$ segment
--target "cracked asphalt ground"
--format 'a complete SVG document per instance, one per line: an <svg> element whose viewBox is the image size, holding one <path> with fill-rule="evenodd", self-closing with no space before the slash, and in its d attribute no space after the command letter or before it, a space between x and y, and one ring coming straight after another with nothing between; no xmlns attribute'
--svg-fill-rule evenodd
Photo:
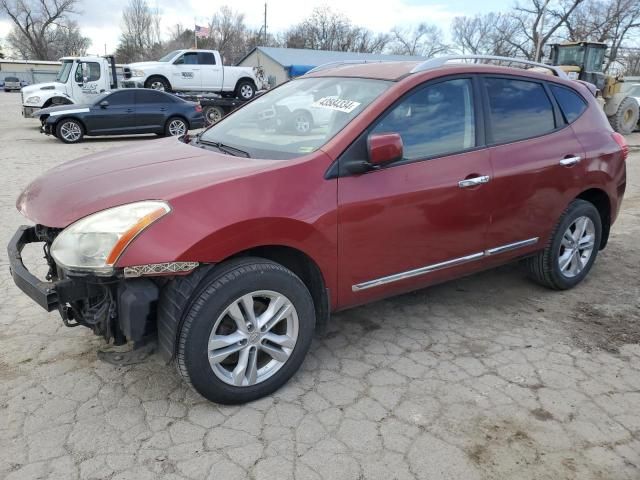
<svg viewBox="0 0 640 480"><path fill-rule="evenodd" d="M506 267L334 315L327 335L317 336L301 371L277 394L246 406L226 407L211 404L188 389L174 370L155 357L143 364L119 368L97 361L96 352L102 341L83 328L66 329L56 313L47 314L13 286L3 247L22 220L13 205L19 192L33 177L66 160L112 147L153 140L92 140L69 146L38 133L36 121L20 119L18 94L0 94L0 309L0 478L13 479L249 479L488 479L640 479L640 251L640 153L633 153L628 162L628 186L621 216L587 281L569 292L551 292L529 282L516 265ZM41 255L36 249L30 252L29 263L36 266Z"/></svg>

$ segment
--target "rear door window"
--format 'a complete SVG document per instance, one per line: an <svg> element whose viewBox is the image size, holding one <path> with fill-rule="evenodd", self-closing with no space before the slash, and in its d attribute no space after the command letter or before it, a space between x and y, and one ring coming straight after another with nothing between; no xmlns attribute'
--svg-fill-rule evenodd
<svg viewBox="0 0 640 480"><path fill-rule="evenodd" d="M198 57L198 63L201 65L215 65L216 63L214 54L210 52L199 52L197 53Z"/></svg>
<svg viewBox="0 0 640 480"><path fill-rule="evenodd" d="M484 82L488 98L491 133L493 143L506 143L525 139L542 135L553 131L556 127L553 107L542 83L524 80L503 78L485 78Z"/></svg>
<svg viewBox="0 0 640 480"><path fill-rule="evenodd" d="M553 94L560 107L560 108L567 123L571 123L577 119L587 108L587 103L579 94L569 88L556 85L551 85L550 87Z"/></svg>
<svg viewBox="0 0 640 480"><path fill-rule="evenodd" d="M463 151L475 147L475 123L472 80L468 79L454 79L428 85L411 94L389 110L382 119L374 128L372 133L398 133L402 137L404 150L404 160L419 160Z"/></svg>
<svg viewBox="0 0 640 480"><path fill-rule="evenodd" d="M136 92L136 104L147 104L170 103L174 103L172 97L168 95L161 92L156 91L148 89L137 89Z"/></svg>

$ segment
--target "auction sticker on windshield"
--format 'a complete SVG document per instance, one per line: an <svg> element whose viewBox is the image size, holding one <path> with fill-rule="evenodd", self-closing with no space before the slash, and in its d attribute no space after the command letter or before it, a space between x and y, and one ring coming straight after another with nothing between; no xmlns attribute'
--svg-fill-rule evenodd
<svg viewBox="0 0 640 480"><path fill-rule="evenodd" d="M332 97L323 97L312 104L313 107L325 108L346 113L350 113L358 107L362 103L349 100Z"/></svg>

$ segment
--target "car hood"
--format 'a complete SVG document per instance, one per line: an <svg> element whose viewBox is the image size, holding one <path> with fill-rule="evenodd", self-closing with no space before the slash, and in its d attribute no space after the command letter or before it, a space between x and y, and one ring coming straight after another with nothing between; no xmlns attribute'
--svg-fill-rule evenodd
<svg viewBox="0 0 640 480"><path fill-rule="evenodd" d="M140 62L129 64L128 67L132 70L136 69L140 69L144 70L145 67L148 68L160 67L165 66L169 64L168 62L147 61L145 62Z"/></svg>
<svg viewBox="0 0 640 480"><path fill-rule="evenodd" d="M69 105L63 105L45 108L38 110L32 114L32 117L39 117L46 114L51 114L68 111L78 112L82 110L89 111L90 105L67 104Z"/></svg>
<svg viewBox="0 0 640 480"><path fill-rule="evenodd" d="M160 140L143 141L144 145L123 147L83 157L63 164L50 170L31 183L20 195L16 204L19 211L33 222L51 227L62 228L85 216L108 208L141 200L171 200L199 189L273 168L282 162L235 157L187 145L175 138Z"/></svg>
<svg viewBox="0 0 640 480"><path fill-rule="evenodd" d="M60 92L66 92L65 85L60 83L54 82L47 82L45 83L40 83L23 87L22 88L22 92L24 93L25 97L36 94L49 91L56 90Z"/></svg>

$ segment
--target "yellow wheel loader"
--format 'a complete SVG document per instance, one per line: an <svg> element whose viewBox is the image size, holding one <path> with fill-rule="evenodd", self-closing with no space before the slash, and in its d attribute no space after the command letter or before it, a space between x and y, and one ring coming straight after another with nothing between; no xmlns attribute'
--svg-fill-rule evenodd
<svg viewBox="0 0 640 480"><path fill-rule="evenodd" d="M566 72L571 79L589 82L597 87L604 110L614 130L622 134L628 134L634 131L638 124L640 114L638 101L622 92L623 82L622 78L605 74L603 70L605 55L608 47L605 43L583 41L551 45L551 64L559 67Z"/></svg>

